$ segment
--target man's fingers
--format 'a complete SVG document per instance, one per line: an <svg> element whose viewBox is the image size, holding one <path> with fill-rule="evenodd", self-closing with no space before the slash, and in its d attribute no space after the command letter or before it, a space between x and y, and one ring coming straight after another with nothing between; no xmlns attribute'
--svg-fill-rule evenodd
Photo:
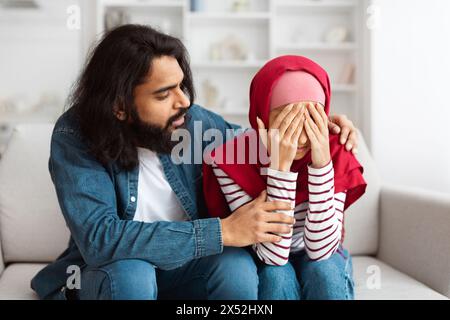
<svg viewBox="0 0 450 320"><path fill-rule="evenodd" d="M265 189L264 192L263 190L255 200L255 202L259 203L261 202L265 202L267 197L267 193Z"/></svg>
<svg viewBox="0 0 450 320"><path fill-rule="evenodd" d="M286 234L284 235L291 233L292 229L292 227L288 225L284 224L276 223L266 223L264 227L264 232L267 232L279 234Z"/></svg>
<svg viewBox="0 0 450 320"><path fill-rule="evenodd" d="M267 201L269 202L265 202L262 206L262 209L265 211L272 212L270 211L285 210L290 210L294 209L292 208L290 203L281 201Z"/></svg>
<svg viewBox="0 0 450 320"><path fill-rule="evenodd" d="M282 237L280 236L268 233L264 233L259 237L260 241L258 242L262 243L267 242L275 243L280 242L282 241Z"/></svg>
<svg viewBox="0 0 450 320"><path fill-rule="evenodd" d="M335 134L339 134L341 130L339 126L335 123L333 121L332 117L329 117L328 120L328 126L329 130Z"/></svg>
<svg viewBox="0 0 450 320"><path fill-rule="evenodd" d="M352 144L354 150L355 149L358 147L358 134L356 130L352 130L350 134L349 135L348 141Z"/></svg>
<svg viewBox="0 0 450 320"><path fill-rule="evenodd" d="M342 128L340 138L340 142L341 144L345 144L347 142L349 134L350 134L350 130L348 126L347 128L346 126Z"/></svg>
<svg viewBox="0 0 450 320"><path fill-rule="evenodd" d="M263 215L263 219L265 222L272 223L280 223L284 224L293 225L295 222L296 221L294 217L288 215L283 213L269 212L268 212Z"/></svg>

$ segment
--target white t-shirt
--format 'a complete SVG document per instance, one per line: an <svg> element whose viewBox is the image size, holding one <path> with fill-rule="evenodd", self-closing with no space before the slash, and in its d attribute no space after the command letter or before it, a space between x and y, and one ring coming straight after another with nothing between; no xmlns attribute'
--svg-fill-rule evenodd
<svg viewBox="0 0 450 320"><path fill-rule="evenodd" d="M166 179L162 165L156 153L150 150L143 148L138 148L139 166L138 197L137 208L133 220L146 222L165 221L187 221L188 217L171 187Z"/></svg>

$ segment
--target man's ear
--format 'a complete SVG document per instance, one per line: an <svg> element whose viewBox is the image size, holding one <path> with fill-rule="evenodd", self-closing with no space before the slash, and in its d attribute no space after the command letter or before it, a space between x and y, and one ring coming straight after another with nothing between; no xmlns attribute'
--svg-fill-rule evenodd
<svg viewBox="0 0 450 320"><path fill-rule="evenodd" d="M118 120L122 121L126 120L126 112L122 110L123 109L118 106L116 106L113 108L113 112L115 116L116 116Z"/></svg>

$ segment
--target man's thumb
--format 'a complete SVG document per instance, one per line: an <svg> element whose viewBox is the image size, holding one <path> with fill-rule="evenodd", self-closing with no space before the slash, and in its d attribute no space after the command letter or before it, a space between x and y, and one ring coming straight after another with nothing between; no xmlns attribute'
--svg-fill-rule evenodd
<svg viewBox="0 0 450 320"><path fill-rule="evenodd" d="M267 197L267 193L265 189L264 191L262 191L259 195L256 200L259 202L265 202Z"/></svg>

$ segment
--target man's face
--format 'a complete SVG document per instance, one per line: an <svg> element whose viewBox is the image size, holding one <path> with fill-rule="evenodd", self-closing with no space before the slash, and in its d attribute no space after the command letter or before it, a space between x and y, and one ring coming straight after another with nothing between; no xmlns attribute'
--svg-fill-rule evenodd
<svg viewBox="0 0 450 320"><path fill-rule="evenodd" d="M170 139L172 131L177 128L182 127L186 119L185 113L187 112L190 102L186 94L182 91L181 86L184 76L183 72L176 59L169 56L163 56L153 60L150 72L142 84L138 85L134 90L134 102L136 110L131 115L132 123L130 124L135 134L138 145L160 153L169 153L173 145Z"/></svg>

